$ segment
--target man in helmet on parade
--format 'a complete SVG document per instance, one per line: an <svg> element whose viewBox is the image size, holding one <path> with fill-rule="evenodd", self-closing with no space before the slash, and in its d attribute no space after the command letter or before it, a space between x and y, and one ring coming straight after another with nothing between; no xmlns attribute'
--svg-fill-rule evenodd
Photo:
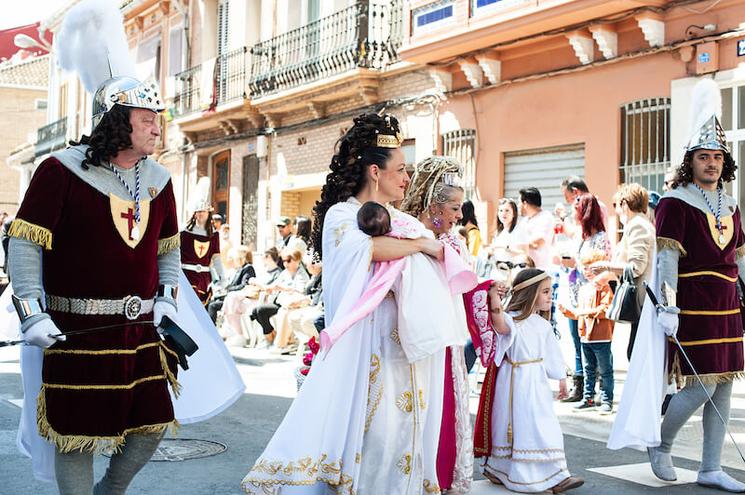
<svg viewBox="0 0 745 495"><path fill-rule="evenodd" d="M158 113L164 108L155 85L143 83L131 77L110 77L94 89L92 131L66 150L54 154L39 165L10 230L9 268L14 290L13 297L25 343L44 348L41 389L37 402L37 424L40 435L54 445L55 477L61 494L121 494L150 458L167 428L176 424L168 385L177 391L175 354L160 337L158 326L164 316L175 317L179 267L179 228L169 171L150 158L160 137ZM107 471L99 483L93 484L92 454L103 452L113 452ZM105 331L74 333L80 330L111 326Z"/></svg>
<svg viewBox="0 0 745 495"><path fill-rule="evenodd" d="M707 102L718 102L719 89L714 81L705 79L694 88L691 137L682 163L677 170L672 189L660 200L656 212L658 281L664 305L657 318L658 324L667 336L668 377L683 387L672 398L662 423L660 445L648 448L652 469L657 478L669 481L677 479L671 456L671 447L678 432L696 410L703 405L703 452L697 481L701 485L731 492L745 492L745 485L722 471L720 459L729 413L733 381L743 375L743 329L737 285L738 277L745 275L745 238L741 226L741 213L734 199L725 193L723 184L733 180L736 167L717 116L717 109Z"/></svg>

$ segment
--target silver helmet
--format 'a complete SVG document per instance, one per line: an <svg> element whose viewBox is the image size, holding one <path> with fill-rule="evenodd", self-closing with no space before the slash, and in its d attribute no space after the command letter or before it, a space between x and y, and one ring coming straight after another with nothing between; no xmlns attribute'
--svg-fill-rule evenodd
<svg viewBox="0 0 745 495"><path fill-rule="evenodd" d="M710 78L705 78L697 82L692 91L690 115L691 123L689 133L689 138L686 148L686 153L701 149L718 150L727 154L731 153L727 145L727 138L719 120L722 112L722 105L721 94L718 84Z"/></svg>
<svg viewBox="0 0 745 495"><path fill-rule="evenodd" d="M165 109L156 84L154 82L144 83L130 77L119 76L108 79L98 87L93 97L92 110L92 127L95 129L105 114L117 104L124 106L149 110L158 113Z"/></svg>

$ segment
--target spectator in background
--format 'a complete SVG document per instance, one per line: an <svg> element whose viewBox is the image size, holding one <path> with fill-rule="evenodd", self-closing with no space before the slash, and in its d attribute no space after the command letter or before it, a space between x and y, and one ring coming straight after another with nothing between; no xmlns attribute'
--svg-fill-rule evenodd
<svg viewBox="0 0 745 495"><path fill-rule="evenodd" d="M241 268L241 264L237 264L233 256L231 256L231 250L233 246L230 240L230 228L228 224L222 224L218 231L220 236L220 248L221 250L220 255L224 268L231 274L237 269Z"/></svg>
<svg viewBox="0 0 745 495"><path fill-rule="evenodd" d="M639 184L634 183L621 185L614 199L614 207L617 215L624 227L622 239L616 247L613 262L601 262L595 263L590 267L593 273L599 274L607 270L612 272L616 278L620 278L626 268L630 270L637 288L637 297L640 308L643 304L645 293L643 284L651 280L653 264L651 259L656 240L655 229L646 216L649 198L646 190ZM639 321L632 322L630 337L627 349L627 356L630 361Z"/></svg>
<svg viewBox="0 0 745 495"><path fill-rule="evenodd" d="M225 289L226 293L225 295L213 297L207 307L208 312L213 322L216 322L217 313L223 306L228 293L240 290L247 286L250 280L256 277L256 273L253 264L253 257L247 246L240 246L236 249L238 256L238 261L241 267L235 274Z"/></svg>
<svg viewBox="0 0 745 495"><path fill-rule="evenodd" d="M649 197L647 213L647 218L654 227L656 220L656 216L655 212L661 198L661 196L658 192L654 191L649 191Z"/></svg>
<svg viewBox="0 0 745 495"><path fill-rule="evenodd" d="M289 248L299 250L304 253L306 253L310 244L310 239L312 228L312 224L310 218L303 216L299 216L295 218L296 230L295 238Z"/></svg>
<svg viewBox="0 0 745 495"><path fill-rule="evenodd" d="M672 166L667 169L664 177L663 194L671 190L676 181L677 175L676 168Z"/></svg>
<svg viewBox="0 0 745 495"><path fill-rule="evenodd" d="M8 249L10 237L8 235L12 221L13 221L14 217L10 216L6 213L4 218L2 224L0 224L0 237L2 245L3 257L3 263L2 265L3 271L6 275L8 272L8 268L7 264L8 256Z"/></svg>
<svg viewBox="0 0 745 495"><path fill-rule="evenodd" d="M224 317L220 332L223 337L238 335L242 334L241 315L248 313L259 304L259 299L264 289L273 283L282 271L279 266L280 256L276 248L272 247L265 251L263 260L264 274L260 277L249 279L248 284L241 289L230 292L226 295L222 308Z"/></svg>
<svg viewBox="0 0 745 495"><path fill-rule="evenodd" d="M270 320L278 311L280 307L290 304L298 294L302 295L310 277L307 271L302 265L302 261L304 253L296 249L292 250L286 249L280 254L285 268L273 283L266 287L265 291L269 296L267 303L256 306L251 313L251 319L258 321L262 328L265 337L268 344L272 344L277 334Z"/></svg>
<svg viewBox="0 0 745 495"><path fill-rule="evenodd" d="M224 220L221 214L217 213L216 213L211 216L211 218L214 230L219 232L224 223Z"/></svg>
<svg viewBox="0 0 745 495"><path fill-rule="evenodd" d="M599 259L598 253L609 259L611 253L609 241L602 218L602 212L597 198L590 194L582 194L574 203L576 221L580 228L581 238L575 257L569 258L562 257L562 264L570 269L569 285L571 305L575 307L580 306L578 298L581 287L589 282L585 275L585 270L590 268L582 264L581 260ZM575 349L575 364L574 387L568 398L563 402L576 402L582 400L585 383L582 346L577 319L570 314L566 314L570 322L570 331Z"/></svg>
<svg viewBox="0 0 745 495"><path fill-rule="evenodd" d="M528 255L534 260L536 268L546 271L551 265L551 245L553 237L553 230L554 222L552 213L541 209L542 201L540 191L534 187L520 189L520 212L524 218L520 226L526 239L528 247Z"/></svg>
<svg viewBox="0 0 745 495"><path fill-rule="evenodd" d="M590 193L589 189L584 180L577 176L571 176L562 182L561 187L566 203L571 207L577 200L579 196ZM602 215L602 219L604 230L607 229L608 221L608 211L606 205L604 204L598 199L598 203L601 209Z"/></svg>
<svg viewBox="0 0 745 495"><path fill-rule="evenodd" d="M466 228L466 236L465 234L467 248L472 257L476 258L479 253L481 245L481 235L475 213L475 209L473 203L469 200L465 200L461 206L462 218L457 224Z"/></svg>
<svg viewBox="0 0 745 495"><path fill-rule="evenodd" d="M519 216L517 204L513 199L503 198L499 200L496 218L496 229L491 244L484 247L484 251L487 255L485 262L480 267L478 271L479 276L503 282L508 280L504 278L506 270L511 268L509 265L515 256L526 253L528 249L527 241L518 225Z"/></svg>

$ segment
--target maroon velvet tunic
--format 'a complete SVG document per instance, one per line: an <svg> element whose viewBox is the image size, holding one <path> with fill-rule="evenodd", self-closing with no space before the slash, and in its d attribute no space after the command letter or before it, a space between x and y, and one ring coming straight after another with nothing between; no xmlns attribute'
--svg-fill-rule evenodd
<svg viewBox="0 0 745 495"><path fill-rule="evenodd" d="M724 245L720 246L717 241L719 234L714 227L714 215L707 214L678 198L662 198L656 211L657 239L669 246L679 244L680 254L678 273L677 305L681 311L677 336L696 370L705 381L714 382L733 379L743 371L743 326L736 288L738 273L736 262L737 249L745 245L745 236L742 230L739 208L723 212L722 220L726 228ZM682 375L689 381L693 379L693 373L675 344L671 340L668 344L669 371L678 376Z"/></svg>
<svg viewBox="0 0 745 495"><path fill-rule="evenodd" d="M133 294L147 300L154 297L159 283L157 256L176 247L178 230L174 197L170 180L159 191L144 184L145 197L141 209L140 242L131 239L130 203L120 202L93 188L54 158L49 158L41 164L33 177L17 216L27 227L51 233L51 248L42 249L43 284L46 294L73 298L120 299ZM135 324L88 335L73 335L45 351L42 375L42 388L38 401L38 423L41 435L54 442L61 451L82 450L94 452L121 445L127 432L160 432L175 421L168 386L169 379L175 385L176 361L173 352L161 341L153 324ZM52 319L62 332L131 322L123 315L84 315L48 310ZM153 320L150 312L141 316L135 321ZM34 241L33 236L16 235Z"/></svg>
<svg viewBox="0 0 745 495"><path fill-rule="evenodd" d="M193 233L185 230L181 232L181 264L198 265L204 267L199 272L192 270L184 269L184 273L202 302L208 301L209 295L208 289L211 282L211 275L209 269L213 256L220 253L219 234L215 231L210 237Z"/></svg>

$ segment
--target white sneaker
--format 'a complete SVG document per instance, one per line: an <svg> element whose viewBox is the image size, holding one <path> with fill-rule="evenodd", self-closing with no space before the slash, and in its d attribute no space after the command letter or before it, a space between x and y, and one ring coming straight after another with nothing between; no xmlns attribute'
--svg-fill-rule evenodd
<svg viewBox="0 0 745 495"><path fill-rule="evenodd" d="M717 471L699 472L697 479L697 484L706 487L734 493L745 493L745 484L733 478L722 470Z"/></svg>

